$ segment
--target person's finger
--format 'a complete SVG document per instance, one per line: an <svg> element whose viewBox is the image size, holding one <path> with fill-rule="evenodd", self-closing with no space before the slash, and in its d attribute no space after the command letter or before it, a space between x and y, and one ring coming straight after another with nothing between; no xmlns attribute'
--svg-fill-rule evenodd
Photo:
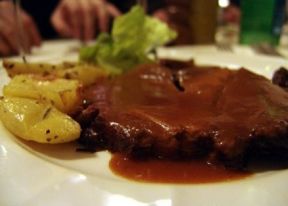
<svg viewBox="0 0 288 206"><path fill-rule="evenodd" d="M40 46L41 42L41 35L40 35L36 25L33 19L28 15L24 12L22 14L23 24L24 30L25 30L31 46L33 45L38 46ZM26 28L28 29L25 29Z"/></svg>
<svg viewBox="0 0 288 206"><path fill-rule="evenodd" d="M6 56L10 55L15 54L18 52L16 51L11 50L11 49L7 43L7 42L2 39L1 38L0 36L0 56Z"/></svg>
<svg viewBox="0 0 288 206"><path fill-rule="evenodd" d="M14 51L11 51L9 47L6 46L8 45L5 45L0 42L0 56L4 56L2 57L12 55L13 54L17 54L12 52Z"/></svg>
<svg viewBox="0 0 288 206"><path fill-rule="evenodd" d="M58 6L52 15L51 20L51 22L56 31L61 35L65 37L69 37L73 36L73 33L71 28L71 24L68 19L67 16L68 16L67 12L64 7L60 5L61 6Z"/></svg>
<svg viewBox="0 0 288 206"><path fill-rule="evenodd" d="M13 18L14 16L14 8L13 4L8 1L4 2L6 1L1 2L0 0L0 19L5 22L9 25L11 25L15 23L15 18Z"/></svg>
<svg viewBox="0 0 288 206"><path fill-rule="evenodd" d="M95 33L95 17L92 10L91 9L88 4L84 4L86 5L82 8L84 9L83 16L83 37L85 41L91 40L94 37Z"/></svg>
<svg viewBox="0 0 288 206"><path fill-rule="evenodd" d="M106 6L106 10L112 17L116 17L121 15L123 13L119 12L121 11L119 10L113 5L109 3L108 2Z"/></svg>
<svg viewBox="0 0 288 206"><path fill-rule="evenodd" d="M114 5L113 5L109 3L105 3L98 7L98 13L99 23L99 27L102 32L108 30L109 16L116 17L122 14L121 13Z"/></svg>
<svg viewBox="0 0 288 206"><path fill-rule="evenodd" d="M106 4L105 4L101 2L95 2L97 3L93 5L94 13L94 14L97 19L100 32L106 32L108 29L108 25L109 19L106 8Z"/></svg>
<svg viewBox="0 0 288 206"><path fill-rule="evenodd" d="M1 51L6 55L10 53L16 53L18 50L17 38L16 34L16 24L13 11L13 7L12 3L6 2L0 2L0 7L2 11L0 15L0 35Z"/></svg>
<svg viewBox="0 0 288 206"><path fill-rule="evenodd" d="M9 27L4 30L1 31L1 43L6 45L5 46L5 47L2 48L6 48L8 47L10 52L17 53L18 51L17 37L16 34L15 29L13 29L14 27L10 25L11 26L9 29Z"/></svg>
<svg viewBox="0 0 288 206"><path fill-rule="evenodd" d="M81 37L81 32L82 28L81 21L83 19L83 15L81 6L83 6L76 1L71 2L70 4L65 4L65 8L67 13L67 19L69 18L71 22L72 30L72 34L74 38L76 38L80 39Z"/></svg>

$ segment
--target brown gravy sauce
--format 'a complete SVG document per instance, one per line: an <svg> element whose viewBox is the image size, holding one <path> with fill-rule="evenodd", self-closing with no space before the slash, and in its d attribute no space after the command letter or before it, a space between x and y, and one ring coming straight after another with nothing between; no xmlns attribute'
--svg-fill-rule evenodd
<svg viewBox="0 0 288 206"><path fill-rule="evenodd" d="M250 176L253 174L250 172L229 170L222 166L208 163L204 159L198 160L180 161L152 159L148 160L134 160L122 155L118 154L114 154L111 159L109 164L110 168L115 174L128 179L140 182L166 183L189 184L212 183L229 181L242 179Z"/></svg>
<svg viewBox="0 0 288 206"><path fill-rule="evenodd" d="M176 141L173 142L173 135L182 133L203 135L210 134L214 140L214 148L229 156L236 156L243 151L244 143L248 142L252 133L270 134L277 122L286 122L288 111L288 97L286 92L271 83L266 79L243 69L236 71L215 67L199 68L193 68L178 76L185 91L177 91L171 80L171 74L168 70L161 67L144 65L138 69L122 76L111 83L105 84L99 83L86 91L89 101L94 102L94 106L99 108L100 114L106 121L112 123L117 130L125 130L126 136L135 137L143 130L147 131L155 136L153 144L160 156L172 154L178 146ZM181 144L180 151L188 150L184 146L188 144Z"/></svg>
<svg viewBox="0 0 288 206"><path fill-rule="evenodd" d="M179 81L185 90L179 92L172 83L170 72L162 68L156 67L143 67L119 78L111 84L99 84L86 91L90 99L100 111L100 115L108 122L112 123L117 131L124 131L126 136L133 142L141 130L149 131L155 139L145 138L144 144L152 144L158 156L173 155L177 149L184 151L188 149L193 155L193 142L188 139L180 144L173 139L173 134L180 134L184 131L194 137L197 133L210 134L213 141L213 150L208 153L215 153L220 152L229 157L237 157L245 151L245 147L253 136L251 132L267 135L275 133L274 125L278 122L286 122L288 111L288 95L279 88L273 85L265 78L254 74L244 69L236 71L214 67L203 69L194 68L179 76ZM133 160L118 154L113 156L110 162L110 168L116 174L129 179L142 182L173 183L207 183L228 181L241 179L252 175L252 173L231 171L222 166L208 164L206 160L174 161L152 159L145 161ZM119 138L112 141L124 141Z"/></svg>

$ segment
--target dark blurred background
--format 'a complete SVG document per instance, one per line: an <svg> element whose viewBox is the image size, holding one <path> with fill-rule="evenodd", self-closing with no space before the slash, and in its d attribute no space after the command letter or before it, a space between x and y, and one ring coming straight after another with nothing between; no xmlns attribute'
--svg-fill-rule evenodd
<svg viewBox="0 0 288 206"><path fill-rule="evenodd" d="M21 0L21 4L24 10L28 12L34 19L40 31L41 35L44 39L51 39L59 37L53 28L50 22L50 15L51 17L53 11L56 7L59 2L59 0ZM128 11L136 2L135 0L113 0L109 2L111 2L122 12L124 13ZM153 13L156 10L160 8L165 6L165 4L166 4L164 0L152 0L154 1L149 1L149 7L147 8L149 13Z"/></svg>
<svg viewBox="0 0 288 206"><path fill-rule="evenodd" d="M167 14L166 22L174 29L178 32L178 37L174 43L175 44L185 44L206 42L206 39L201 39L201 37L204 37L203 33L214 35L215 32L211 30L203 31L197 35L195 31L198 31L199 25L208 24L206 19L213 18L209 16L211 16L214 11L210 4L218 4L218 0L205 1L197 0L148 0L148 4L147 13L152 14L160 9L164 10ZM21 0L22 7L33 17L38 27L40 32L43 39L53 39L59 37L50 22L50 18L54 10L59 2L59 0ZM124 13L128 11L132 6L136 4L137 0L111 0L109 2L114 4L120 11ZM240 0L230 0L231 5L239 7L240 3ZM200 17L195 19L194 13L198 13L199 12L204 12L204 18ZM211 36L206 38L215 38ZM192 6L195 5L195 8ZM196 8L198 4L198 8ZM216 17L216 10L215 15Z"/></svg>

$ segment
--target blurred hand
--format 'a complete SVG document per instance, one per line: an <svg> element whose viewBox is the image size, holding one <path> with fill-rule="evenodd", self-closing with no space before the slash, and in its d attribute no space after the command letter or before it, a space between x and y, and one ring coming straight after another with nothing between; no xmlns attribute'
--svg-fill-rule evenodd
<svg viewBox="0 0 288 206"><path fill-rule="evenodd" d="M67 37L72 37L80 39L85 41L90 40L95 37L96 31L104 32L108 30L109 22L110 17L115 17L121 14L119 10L114 6L104 0L61 0L59 4L52 15L51 20L54 27L59 33L61 35Z"/></svg>
<svg viewBox="0 0 288 206"><path fill-rule="evenodd" d="M23 30L23 34L18 33L18 29L17 22L15 18L15 12L13 3L9 1L0 2L0 56L6 56L16 54L19 52L19 48L20 44L26 52L29 52L32 46L39 46L41 43L41 38L38 31L36 26L33 20L26 12L21 9L20 14L20 18L22 21Z"/></svg>

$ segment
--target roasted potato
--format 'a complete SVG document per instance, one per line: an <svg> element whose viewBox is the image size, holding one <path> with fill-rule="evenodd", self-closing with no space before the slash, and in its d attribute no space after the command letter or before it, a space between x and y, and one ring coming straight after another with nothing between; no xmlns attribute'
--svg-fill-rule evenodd
<svg viewBox="0 0 288 206"><path fill-rule="evenodd" d="M62 70L64 69L63 64L58 64L38 63L30 63L20 62L9 60L3 60L3 66L6 70L9 76L12 77L19 74L34 74L47 75L55 73L56 70Z"/></svg>
<svg viewBox="0 0 288 206"><path fill-rule="evenodd" d="M67 69L61 70L57 70L56 72L56 76L61 78L70 79L76 79L80 81L84 86L90 85L96 82L96 80L102 77L107 77L108 75L107 71L96 67L97 66L86 64L80 64L73 67Z"/></svg>
<svg viewBox="0 0 288 206"><path fill-rule="evenodd" d="M0 101L0 118L5 126L9 131L17 136L26 140L30 140L41 143L47 143L52 144L68 142L77 139L80 135L81 130L79 124L67 115L59 111L54 107L50 104L44 101L24 98L14 97L3 97Z"/></svg>
<svg viewBox="0 0 288 206"><path fill-rule="evenodd" d="M99 78L108 76L108 71L101 69L94 65L80 63L71 63L67 62L60 64L35 63L16 62L9 60L3 60L3 65L7 72L10 77L14 77L15 75L24 74L36 74L44 76L53 76L57 78L71 79L75 79L80 81L84 86L89 85L95 82Z"/></svg>
<svg viewBox="0 0 288 206"><path fill-rule="evenodd" d="M4 96L20 97L34 99L45 100L52 104L58 109L63 112L69 114L73 112L81 102L81 91L80 93L81 88L80 84L77 80L55 79L49 80L30 75L17 75L10 81L8 85L4 86L3 91Z"/></svg>
<svg viewBox="0 0 288 206"><path fill-rule="evenodd" d="M8 74L12 78L8 85L4 86L3 91L4 96L0 101L0 118L6 128L12 133L26 140L30 140L42 143L54 144L72 141L79 137L81 129L78 123L64 113L70 114L74 112L77 107L81 102L81 85L87 86L94 83L97 79L109 75L106 71L91 65L82 64L64 63L55 65L44 63L23 63L6 60L2 62Z"/></svg>

